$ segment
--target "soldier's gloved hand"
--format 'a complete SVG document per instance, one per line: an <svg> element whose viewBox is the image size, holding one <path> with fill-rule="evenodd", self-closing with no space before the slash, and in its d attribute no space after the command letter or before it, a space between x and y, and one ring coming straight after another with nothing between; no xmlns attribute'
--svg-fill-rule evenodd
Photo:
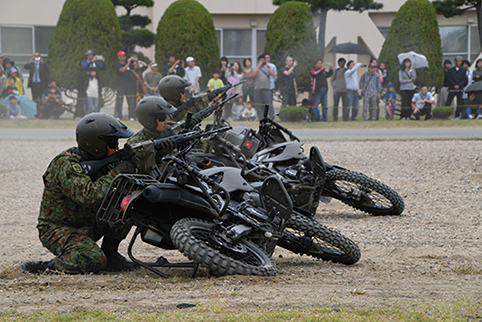
<svg viewBox="0 0 482 322"><path fill-rule="evenodd" d="M162 140L160 147L160 152L162 152L162 154L167 154L174 150L176 147L177 149L177 144L171 140Z"/></svg>
<svg viewBox="0 0 482 322"><path fill-rule="evenodd" d="M132 146L132 150L134 151L134 155L132 157L132 161L136 166L139 173L145 174L149 174L152 170L152 169L156 167L156 150L152 141L146 141L138 143Z"/></svg>
<svg viewBox="0 0 482 322"><path fill-rule="evenodd" d="M125 161L121 161L118 165L114 167L114 169L123 174L131 174L136 173L136 165L131 161L127 160Z"/></svg>

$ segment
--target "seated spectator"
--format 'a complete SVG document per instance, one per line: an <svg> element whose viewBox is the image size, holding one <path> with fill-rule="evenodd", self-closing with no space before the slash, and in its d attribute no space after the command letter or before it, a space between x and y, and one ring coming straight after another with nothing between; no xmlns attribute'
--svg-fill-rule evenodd
<svg viewBox="0 0 482 322"><path fill-rule="evenodd" d="M435 104L435 100L431 94L428 90L427 86L422 86L419 93L415 94L412 99L412 112L416 119L416 120L420 120L420 116L425 115L425 120L431 119L432 104Z"/></svg>
<svg viewBox="0 0 482 322"><path fill-rule="evenodd" d="M89 76L86 80L85 84L88 107L87 113L89 114L93 112L99 112L99 99L102 98L102 85L98 75L98 71L97 68L91 68L89 72ZM57 100L54 101L57 103ZM60 99L60 97L57 98ZM53 94L52 97L53 99Z"/></svg>
<svg viewBox="0 0 482 322"><path fill-rule="evenodd" d="M147 72L144 76L144 83L146 87L146 97L151 96L160 96L159 91L159 83L162 78L162 76L158 71L158 64L154 62L150 64L150 72Z"/></svg>
<svg viewBox="0 0 482 322"><path fill-rule="evenodd" d="M12 61L8 58L5 58L3 62L4 72L7 78L8 78L12 75L10 75L12 69L15 69L13 70L17 71L17 75L21 74L20 73L20 68L14 64L16 63Z"/></svg>
<svg viewBox="0 0 482 322"><path fill-rule="evenodd" d="M5 89L5 97L9 95L20 95L19 92L19 91L16 85L16 78L14 77L9 77Z"/></svg>
<svg viewBox="0 0 482 322"><path fill-rule="evenodd" d="M243 111L241 115L242 115L242 120L251 121L255 121L257 118L257 113L255 109L252 106L251 102L247 102L246 104L246 108Z"/></svg>
<svg viewBox="0 0 482 322"><path fill-rule="evenodd" d="M480 102L476 99L476 93L474 92L470 92L469 94L468 92L468 97L465 101L464 99L463 105L467 107L465 111L462 114L461 118L464 119L474 119L474 114L476 119L481 119L482 117L482 111Z"/></svg>
<svg viewBox="0 0 482 322"><path fill-rule="evenodd" d="M24 95L24 91L21 79L18 76L18 70L12 67L10 70L10 76L7 76L7 77L16 79L15 80L15 84L13 85L17 88L18 92L18 95ZM7 84L8 87L11 84Z"/></svg>
<svg viewBox="0 0 482 322"><path fill-rule="evenodd" d="M396 93L394 89L394 85L390 82L387 87L387 91L384 95L384 99L386 104L385 110L386 116L387 121L388 119L393 120L394 113L396 100Z"/></svg>
<svg viewBox="0 0 482 322"><path fill-rule="evenodd" d="M213 78L211 78L208 82L207 86L210 91L220 88L224 86L224 82L220 79L220 73L219 69L214 69L213 72Z"/></svg>
<svg viewBox="0 0 482 322"><path fill-rule="evenodd" d="M15 96L13 95L12 94L9 98L9 103L7 107L7 117L11 119L27 119L27 117L21 114L21 110L19 105L17 104L17 100Z"/></svg>
<svg viewBox="0 0 482 322"><path fill-rule="evenodd" d="M234 121L236 121L241 120L243 116L242 115L243 111L246 109L246 105L243 101L243 97L242 96L238 96L238 98L237 102L233 103L231 110L231 116Z"/></svg>
<svg viewBox="0 0 482 322"><path fill-rule="evenodd" d="M40 118L47 119L53 117L57 117L57 115L60 115L58 111L62 109L61 93L57 86L56 80L51 80L48 85L48 89L44 90L42 97L42 107L40 113Z"/></svg>

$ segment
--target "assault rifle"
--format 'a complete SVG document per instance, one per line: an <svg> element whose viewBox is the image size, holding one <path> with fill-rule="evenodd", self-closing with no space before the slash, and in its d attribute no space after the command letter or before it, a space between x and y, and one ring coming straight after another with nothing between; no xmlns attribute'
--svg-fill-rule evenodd
<svg viewBox="0 0 482 322"><path fill-rule="evenodd" d="M193 126L199 123L217 109L223 106L227 102L238 96L238 94L236 93L223 100L215 102L210 105L206 108L194 114L187 123L188 119L177 122L174 126L171 127L172 130L176 130L180 128L183 128L187 130L191 130Z"/></svg>
<svg viewBox="0 0 482 322"><path fill-rule="evenodd" d="M142 147L142 142L132 146L127 143L124 148L117 151L112 155L101 160L97 160L81 161L80 163L85 174L93 178L94 175L104 167L109 164L118 162L131 160L133 155L136 153L136 148ZM196 139L229 130L232 127L225 127L216 130L208 131L194 131L182 134L180 134L152 141L154 147L158 153L163 151L164 147L168 146L175 147L185 142L191 141Z"/></svg>
<svg viewBox="0 0 482 322"><path fill-rule="evenodd" d="M226 92L230 89L246 82L246 80L234 85L229 83L226 85L217 89L210 91L200 95L201 96L191 98L185 103L177 108L177 111L171 114L171 118L173 119L180 113L184 110L189 108L194 107L200 103L204 106L208 106L211 101L217 97L217 96Z"/></svg>

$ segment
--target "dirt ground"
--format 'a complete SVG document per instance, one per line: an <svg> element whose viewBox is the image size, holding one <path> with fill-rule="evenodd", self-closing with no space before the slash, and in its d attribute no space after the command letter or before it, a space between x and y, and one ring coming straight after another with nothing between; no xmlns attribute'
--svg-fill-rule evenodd
<svg viewBox="0 0 482 322"><path fill-rule="evenodd" d="M51 159L62 150L75 143L71 141L13 141L0 141L0 312L15 309L21 312L41 310L63 311L78 308L134 309L144 311L175 310L178 303L190 303L205 307L239 310L244 309L386 307L410 307L430 301L455 301L461 298L480 300L482 279L481 230L480 225L482 181L482 141L379 141L307 142L305 147L315 144L320 148L325 161L364 173L383 182L399 192L405 201L405 210L401 216L374 217L355 210L336 201L319 205L316 218L328 227L335 229L357 242L362 252L361 260L351 267L298 256L278 247L274 256L279 271L276 277L229 276L214 278L208 277L207 269L201 269L196 279L189 279L189 269L171 269L166 271L173 278L164 279L144 269L129 273L90 275L33 275L21 272L17 263L27 260L48 260L53 257L39 242L35 226L43 187L41 177ZM141 258L155 258L162 255L173 261L188 260L177 251L164 251L138 242L135 252ZM122 241L121 250L125 255L128 241Z"/></svg>

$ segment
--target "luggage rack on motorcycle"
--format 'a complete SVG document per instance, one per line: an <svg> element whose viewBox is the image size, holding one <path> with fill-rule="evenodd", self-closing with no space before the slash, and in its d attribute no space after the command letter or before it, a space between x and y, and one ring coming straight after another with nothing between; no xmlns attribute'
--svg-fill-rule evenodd
<svg viewBox="0 0 482 322"><path fill-rule="evenodd" d="M129 224L128 212L123 209L128 209L129 205L122 205L123 201L126 196L142 192L148 186L158 183L152 176L146 175L120 174L112 182L106 195L97 213L97 220L101 222L105 222L112 226ZM154 267L182 267L193 268L190 278L194 278L198 270L199 264L193 262L179 263L171 263L163 256L159 257L156 262L144 262L136 258L133 254L132 249L134 244L138 237L142 232L142 228L137 227L127 249L129 257L132 261L158 275L165 278L169 278L169 276Z"/></svg>
<svg viewBox="0 0 482 322"><path fill-rule="evenodd" d="M126 224L129 218L127 217L128 211L123 212L129 207L123 203L125 197L134 193L139 193L147 186L158 183L152 176L146 175L121 174L116 176L111 184L104 200L99 208L96 216L98 221L107 223L111 226L115 226L119 224Z"/></svg>

